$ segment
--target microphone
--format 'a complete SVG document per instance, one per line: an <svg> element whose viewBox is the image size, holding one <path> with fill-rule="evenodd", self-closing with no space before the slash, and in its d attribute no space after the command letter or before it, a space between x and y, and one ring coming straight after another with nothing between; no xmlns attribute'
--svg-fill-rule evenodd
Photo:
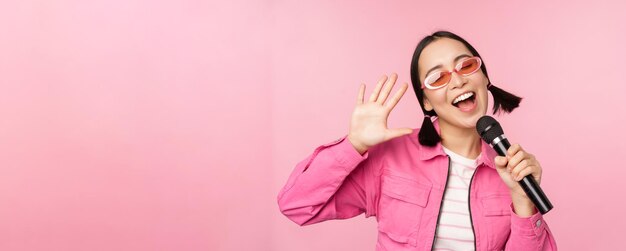
<svg viewBox="0 0 626 251"><path fill-rule="evenodd" d="M489 116L482 116L477 122L476 129L481 138L492 147L501 156L506 156L506 153L510 146L510 144L505 136L502 128L498 122L493 118ZM551 210L553 206L535 180L532 175L528 175L518 182L526 194L538 209L542 215Z"/></svg>

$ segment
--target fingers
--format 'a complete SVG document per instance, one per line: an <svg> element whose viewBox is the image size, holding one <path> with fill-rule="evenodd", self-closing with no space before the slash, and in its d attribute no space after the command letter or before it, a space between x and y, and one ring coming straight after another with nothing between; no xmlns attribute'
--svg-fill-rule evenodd
<svg viewBox="0 0 626 251"><path fill-rule="evenodd" d="M396 81L398 76L397 75L396 73L392 73L390 77L385 84L385 85L382 91L376 100L377 103L381 105L383 105L392 89L395 84L395 80Z"/></svg>
<svg viewBox="0 0 626 251"><path fill-rule="evenodd" d="M516 181L520 181L531 173L539 185L541 174L541 169L539 163L534 159L525 159L518 163L512 170L507 168L507 171L509 171L512 179ZM500 156L496 156L494 160L497 167L501 169L506 167L509 162L506 157Z"/></svg>
<svg viewBox="0 0 626 251"><path fill-rule="evenodd" d="M514 156L518 151L523 150L519 144L513 144L507 151L507 156Z"/></svg>
<svg viewBox="0 0 626 251"><path fill-rule="evenodd" d="M363 104L364 95L365 91L365 84L361 84L359 89L359 93L357 99L357 104Z"/></svg>
<svg viewBox="0 0 626 251"><path fill-rule="evenodd" d="M370 96L369 101L370 102L374 102L376 101L383 86L385 82L386 80L387 82L387 77L388 76L384 75L379 80L374 90Z"/></svg>
<svg viewBox="0 0 626 251"><path fill-rule="evenodd" d="M513 156L507 156L509 159L507 166L508 169L511 170L521 162L524 160L529 158L530 157L525 151L521 150L512 155Z"/></svg>
<svg viewBox="0 0 626 251"><path fill-rule="evenodd" d="M525 177L529 175L533 175L531 176L536 180L539 185L540 181L541 173L541 168L538 166L534 165L530 165L521 170L519 173L514 176L512 173L512 177L515 181L519 181L521 180Z"/></svg>
<svg viewBox="0 0 626 251"><path fill-rule="evenodd" d="M535 178L536 176L535 180L539 181L541 174L541 168L539 163L536 159L535 156L523 150L519 144L513 144L507 151L507 155L506 159L508 159L506 164L507 170L511 173L511 177L516 181L519 181L532 173ZM504 160L500 160L500 164L504 164ZM495 157L498 158L503 158L501 157Z"/></svg>
<svg viewBox="0 0 626 251"><path fill-rule="evenodd" d="M500 156L496 156L494 160L496 166L500 168L502 168L506 167L507 163L508 163L508 159L506 157Z"/></svg>
<svg viewBox="0 0 626 251"><path fill-rule="evenodd" d="M515 155L520 149L521 151L521 146L518 145L520 144L513 144L507 151L507 155L506 157L502 156L496 156L494 159L494 163L495 163L497 167L502 168L507 167L507 165L510 165L510 161L511 157Z"/></svg>
<svg viewBox="0 0 626 251"><path fill-rule="evenodd" d="M386 105L386 106L388 109L389 110L393 110L397 104L408 88L408 84L406 83L404 83L400 90L398 90Z"/></svg>
<svg viewBox="0 0 626 251"><path fill-rule="evenodd" d="M517 181L522 180L520 179L524 177L519 177L523 171L530 167L531 162L528 160L524 160L512 168L511 172L511 177Z"/></svg>

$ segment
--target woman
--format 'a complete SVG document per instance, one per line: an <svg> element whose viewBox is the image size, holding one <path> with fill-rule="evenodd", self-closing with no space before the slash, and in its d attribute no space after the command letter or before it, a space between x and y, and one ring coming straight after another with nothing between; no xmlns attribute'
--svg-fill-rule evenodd
<svg viewBox="0 0 626 251"><path fill-rule="evenodd" d="M490 84L486 67L477 51L461 37L447 31L439 31L422 39L415 49L411 65L412 84L425 117L421 128L409 128L393 129L387 128L387 117L408 88L406 83L387 101L397 78L396 74L380 79L369 99L364 101L365 85L360 86L356 107L352 114L349 133L336 141L320 146L308 157L298 164L278 196L278 202L281 212L299 225L307 225L331 219L346 219L365 213L365 217L376 216L378 223L377 250L556 250L556 244L547 224L517 182L529 174L540 184L542 167L536 158L517 144L512 145L505 157L497 156L494 150L481 140L475 129L476 121L487 113L489 90L494 100L493 113L511 112L522 99Z"/></svg>

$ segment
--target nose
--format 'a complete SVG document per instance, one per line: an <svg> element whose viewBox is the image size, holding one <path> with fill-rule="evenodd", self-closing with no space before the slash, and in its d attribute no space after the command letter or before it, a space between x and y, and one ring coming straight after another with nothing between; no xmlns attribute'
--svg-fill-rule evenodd
<svg viewBox="0 0 626 251"><path fill-rule="evenodd" d="M459 88L463 86L467 81L464 77L459 74L455 72L452 72L450 82L451 87L455 88Z"/></svg>

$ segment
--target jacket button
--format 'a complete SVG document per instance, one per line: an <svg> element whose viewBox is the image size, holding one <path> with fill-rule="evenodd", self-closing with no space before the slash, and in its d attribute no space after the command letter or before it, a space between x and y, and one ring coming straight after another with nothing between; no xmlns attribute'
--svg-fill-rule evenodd
<svg viewBox="0 0 626 251"><path fill-rule="evenodd" d="M541 223L541 220L540 219L536 221L536 227L540 227Z"/></svg>

